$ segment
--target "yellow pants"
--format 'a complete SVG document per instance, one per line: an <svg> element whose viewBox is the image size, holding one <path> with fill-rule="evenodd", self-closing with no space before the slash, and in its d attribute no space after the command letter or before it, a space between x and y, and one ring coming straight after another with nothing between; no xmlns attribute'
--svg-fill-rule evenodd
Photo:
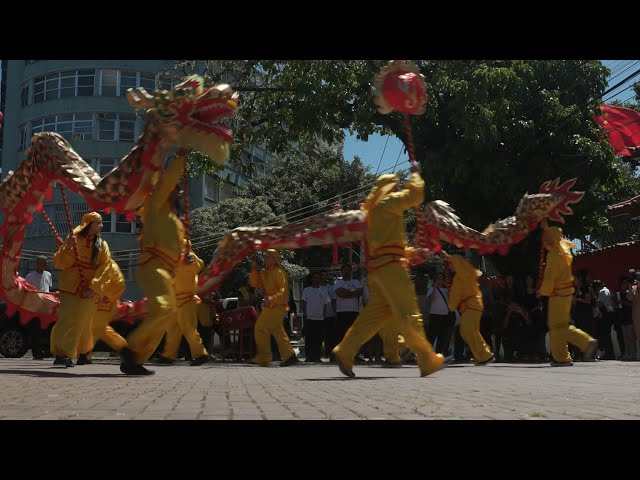
<svg viewBox="0 0 640 480"><path fill-rule="evenodd" d="M400 334L399 336L397 326L391 322L389 322L383 327L382 327L378 333L382 339L383 345L383 352L386 362L396 364L401 363L401 356L400 352L406 348L406 345L404 339Z"/></svg>
<svg viewBox="0 0 640 480"><path fill-rule="evenodd" d="M182 336L186 338L190 348L192 358L194 359L208 355L207 351L203 345L202 340L198 332L197 327L198 319L197 315L199 305L193 300L186 304L177 308L177 321L171 322L169 327L166 332L166 339L162 354L167 359L176 360Z"/></svg>
<svg viewBox="0 0 640 480"><path fill-rule="evenodd" d="M493 357L493 353L484 340L480 332L480 324L482 312L475 310L467 309L462 314L460 320L460 336L472 352L473 358L476 363L484 363Z"/></svg>
<svg viewBox="0 0 640 480"><path fill-rule="evenodd" d="M363 344L381 330L387 339L385 343L385 357L387 353L393 358L392 351L396 349L398 344L398 330L404 338L409 349L416 354L417 362L422 376L438 371L443 362L442 356L436 356L424 333L422 316L418 307L412 283L404 267L398 263L391 263L370 273L368 278L370 291L370 300L347 332L342 341L333 351L347 368L353 368L353 358ZM391 339L394 334L395 340Z"/></svg>
<svg viewBox="0 0 640 480"><path fill-rule="evenodd" d="M569 353L567 343L577 346L582 352L586 351L590 341L593 339L590 335L574 326L569 323L572 300L572 296L564 297L555 296L549 298L548 311L548 325L550 337L550 346L552 359L558 362L563 363L573 361Z"/></svg>
<svg viewBox="0 0 640 480"><path fill-rule="evenodd" d="M173 277L159 261L152 260L147 263L137 267L136 272L136 280L146 294L149 313L140 324L127 338L128 348L134 352L134 358L137 363L141 364L147 361L155 351L168 327L170 322L175 322L177 313L175 289Z"/></svg>
<svg viewBox="0 0 640 480"><path fill-rule="evenodd" d="M60 304L58 314L58 319L52 330L50 340L50 349L52 354L58 357L77 358L78 344L81 338L86 338L85 342L92 342L92 324L97 308L95 298L82 299L79 295L75 295L64 293L60 293Z"/></svg>
<svg viewBox="0 0 640 480"><path fill-rule="evenodd" d="M91 331L89 336L89 330L85 330L81 336L78 345L78 352L81 354L90 354L95 346L97 341L101 340L113 350L117 352L128 346L126 340L113 329L109 324L117 314L117 301L110 304L106 304L99 305L93 319Z"/></svg>
<svg viewBox="0 0 640 480"><path fill-rule="evenodd" d="M290 340L284 329L284 324L283 320L286 310L284 306L272 308L265 307L260 314L256 322L254 331L257 353L253 360L255 364L264 365L272 361L272 357L270 337L273 336L277 344L281 360L285 361L295 354L291 345Z"/></svg>

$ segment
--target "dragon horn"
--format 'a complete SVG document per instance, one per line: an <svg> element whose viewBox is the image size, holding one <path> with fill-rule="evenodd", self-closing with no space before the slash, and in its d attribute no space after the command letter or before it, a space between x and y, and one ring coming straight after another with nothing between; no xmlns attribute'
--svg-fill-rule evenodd
<svg viewBox="0 0 640 480"><path fill-rule="evenodd" d="M155 101L154 97L147 92L144 88L141 87L133 89L131 88L127 90L127 99L129 104L137 108L151 108L155 107Z"/></svg>

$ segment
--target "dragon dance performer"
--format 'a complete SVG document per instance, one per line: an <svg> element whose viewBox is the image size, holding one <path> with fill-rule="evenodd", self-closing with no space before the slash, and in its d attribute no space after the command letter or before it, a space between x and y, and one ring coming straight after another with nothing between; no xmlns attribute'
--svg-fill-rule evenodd
<svg viewBox="0 0 640 480"><path fill-rule="evenodd" d="M480 366L493 362L495 358L493 353L484 340L480 332L480 322L484 308L482 296L477 279L483 274L460 255L447 256L446 256L451 268L455 273L449 295L449 307L451 311L459 311L461 315L460 322L460 335L471 351L475 365Z"/></svg>
<svg viewBox="0 0 640 480"><path fill-rule="evenodd" d="M165 362L172 363L176 360L182 336L186 338L190 348L192 358L191 365L196 366L201 365L211 360L197 329L198 321L198 310L201 299L195 294L198 284L198 275L205 266L203 261L192 251L190 241L184 239L185 253L175 269L175 283L177 314L176 321L170 321L166 333L166 341L161 356Z"/></svg>
<svg viewBox="0 0 640 480"><path fill-rule="evenodd" d="M176 214L179 192L176 187L184 171L187 156L182 152L170 164L160 178L152 194L147 197L140 213L142 227L141 240L141 252L136 271L136 280L143 290L148 300L149 314L127 338L129 349L125 349L120 371L128 375L150 375L155 372L142 366L154 352L171 322L175 322L177 313L176 292L174 281L175 270L180 260L185 239L183 226Z"/></svg>
<svg viewBox="0 0 640 480"><path fill-rule="evenodd" d="M85 329L78 343L79 358L78 356L77 365L92 364L91 353L97 341L101 340L116 352L122 352L127 346L127 341L108 324L118 315L118 302L126 288L125 278L116 262L110 258L108 268L106 269L104 277L105 281L102 292L102 296L97 299L97 310L93 320L91 331Z"/></svg>
<svg viewBox="0 0 640 480"><path fill-rule="evenodd" d="M55 357L54 365L69 367L73 366L71 359L76 357L79 339L85 336L91 337L91 330L97 308L96 297L102 298L107 272L110 262L110 252L107 243L101 238L102 218L98 212L89 212L83 216L81 224L77 226L53 255L53 265L62 271L59 279L60 304L57 321L51 331L51 351Z"/></svg>
<svg viewBox="0 0 640 480"><path fill-rule="evenodd" d="M595 357L598 349L598 341L585 332L577 328L569 323L573 295L574 291L572 269L572 257L571 250L573 243L563 238L561 229L557 227L545 227L543 233L543 244L547 251L546 262L542 283L539 289L539 296L549 297L548 308L548 325L550 337L550 346L552 359L551 366L572 366L573 362L568 350L567 342L578 347L584 354L584 360L589 361Z"/></svg>
<svg viewBox="0 0 640 480"><path fill-rule="evenodd" d="M257 319L254 332L257 353L252 363L262 366L268 366L272 359L272 354L270 342L270 337L273 336L277 344L281 360L280 366L284 367L296 364L299 361L291 345L290 340L284 329L283 318L288 308L289 294L289 284L287 274L281 264L279 252L270 248L265 254L265 270L258 270L255 261L251 261L252 270L249 279L249 286L256 288L263 288L265 297L265 305Z"/></svg>
<svg viewBox="0 0 640 480"><path fill-rule="evenodd" d="M424 182L421 177L419 165L413 163L411 169L412 175L405 189L399 191L398 177L394 175L381 175L362 207L368 213L367 238L369 255L368 268L368 279L370 291L370 300L347 332L341 343L332 350L342 373L353 378L353 360L360 347L379 331L383 331L383 341L385 345L385 353L397 350L398 342L397 331L401 333L410 349L416 354L421 376L432 374L444 366L444 357L434 352L424 333L422 316L418 307L414 289L407 271L408 258L414 252L407 248L403 215L404 210L421 205L424 197Z"/></svg>

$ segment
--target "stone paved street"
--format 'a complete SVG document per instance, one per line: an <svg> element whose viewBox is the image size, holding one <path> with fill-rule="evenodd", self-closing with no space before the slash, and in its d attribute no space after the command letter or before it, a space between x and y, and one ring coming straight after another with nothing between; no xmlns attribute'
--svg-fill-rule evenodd
<svg viewBox="0 0 640 480"><path fill-rule="evenodd" d="M315 364L281 368L274 363L269 369L240 364L210 364L192 368L185 362L172 366L151 366L157 374L149 377L127 377L121 374L115 360L98 360L92 365L63 369L51 368L51 360L37 361L25 357L21 359L0 359L0 419L324 419L640 419L640 362L618 362L576 363L572 368L552 368L545 364L535 365L492 364L485 367L475 367L469 364L453 365L430 377L420 378L416 366L410 365L397 369L356 365L356 379L343 378L335 365Z"/></svg>

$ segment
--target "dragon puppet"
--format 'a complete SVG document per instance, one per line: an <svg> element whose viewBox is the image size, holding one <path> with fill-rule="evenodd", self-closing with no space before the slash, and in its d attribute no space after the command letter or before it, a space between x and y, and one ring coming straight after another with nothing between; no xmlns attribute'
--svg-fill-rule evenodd
<svg viewBox="0 0 640 480"><path fill-rule="evenodd" d="M157 91L150 94L141 88L128 90L128 100L134 107L147 109L148 125L134 148L103 179L78 155L63 137L51 132L35 134L25 160L0 185L0 208L6 216L0 232L4 239L0 256L0 297L7 301L9 312L20 311L22 324L37 316L43 326L55 320L58 303L56 294L39 292L25 282L17 273L26 227L35 212L41 210L43 198L50 198L53 183L59 182L85 199L90 209L122 212L131 218L157 180L166 156L172 148L181 147L200 150L219 164L223 163L229 151L231 132L219 123L223 118L236 114L238 96L226 84L204 90L201 78L192 77L169 91ZM452 243L460 247L475 249L481 254L496 252L506 253L511 246L521 241L544 220L564 221L563 215L573 214L570 205L581 200L585 193L570 191L577 179L568 180L562 184L557 179L543 184L538 194L524 195L514 215L494 223L481 232L465 226L447 203L438 200L427 203L420 209L416 246L436 252L441 249L441 242ZM276 227L240 227L226 234L219 243L211 262L200 275L199 293L204 294L218 287L227 274L248 255L258 250L307 248L317 246L332 246L365 240L367 216L363 210L351 210L313 216L298 222ZM144 313L144 299L136 302L120 302L120 320Z"/></svg>
<svg viewBox="0 0 640 480"><path fill-rule="evenodd" d="M53 185L57 183L82 196L90 209L125 214L130 221L137 210L157 182L167 155L174 148L196 149L207 155L215 164L222 165L228 156L232 138L230 130L220 123L222 119L236 115L238 96L227 84L205 89L202 77L190 77L170 90L160 90L149 93L143 88L128 89L127 100L133 107L146 110L147 126L134 147L115 168L102 178L81 158L61 135L51 132L38 133L33 136L32 143L23 160L0 184L0 210L4 215L4 222L0 228L0 234L3 238L0 254L0 297L7 302L7 314L12 315L16 310L20 312L20 323L27 323L31 318L38 317L43 327L55 320L59 301L56 294L39 292L17 274L26 228L36 211L42 211L44 199L51 200ZM119 310L123 318L140 312L143 304L139 302L120 302Z"/></svg>

